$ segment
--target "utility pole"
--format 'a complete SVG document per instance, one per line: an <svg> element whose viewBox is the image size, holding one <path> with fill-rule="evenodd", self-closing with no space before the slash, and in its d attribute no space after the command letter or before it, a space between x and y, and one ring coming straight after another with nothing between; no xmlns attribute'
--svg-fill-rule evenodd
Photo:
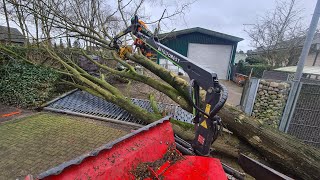
<svg viewBox="0 0 320 180"><path fill-rule="evenodd" d="M294 105L298 97L298 91L300 82L303 72L304 65L310 49L312 42L317 26L320 14L320 0L317 0L317 2L307 34L303 48L301 54L299 58L299 61L297 65L297 68L294 79L292 84L291 91L288 97L287 104L287 105L284 111L282 119L280 123L279 130L282 131L288 132L290 123L292 118L294 109L295 107Z"/></svg>

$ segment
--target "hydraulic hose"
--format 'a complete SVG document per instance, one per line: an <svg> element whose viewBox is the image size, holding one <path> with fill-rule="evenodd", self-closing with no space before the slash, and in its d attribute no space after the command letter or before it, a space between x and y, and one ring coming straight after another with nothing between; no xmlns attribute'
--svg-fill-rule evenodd
<svg viewBox="0 0 320 180"><path fill-rule="evenodd" d="M226 102L226 101L228 97L228 91L226 87L222 84L218 83L219 86L222 91L222 94L219 101L213 109L211 110L210 115L209 117L212 118L219 112Z"/></svg>
<svg viewBox="0 0 320 180"><path fill-rule="evenodd" d="M190 100L194 108L196 109L204 115L205 115L209 117L212 119L219 111L224 105L225 104L228 97L228 92L227 88L223 85L219 83L218 83L220 90L221 88L222 94L219 101L216 105L211 111L210 114L208 114L201 109L197 106L194 103L191 97L191 100ZM192 96L192 93L191 86L189 90L190 96ZM193 80L190 81L193 83Z"/></svg>

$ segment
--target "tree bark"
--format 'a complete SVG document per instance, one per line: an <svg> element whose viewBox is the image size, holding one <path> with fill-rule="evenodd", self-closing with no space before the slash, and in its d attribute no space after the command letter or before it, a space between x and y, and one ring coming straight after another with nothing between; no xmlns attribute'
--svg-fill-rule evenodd
<svg viewBox="0 0 320 180"><path fill-rule="evenodd" d="M152 72L153 73L169 84L178 91L185 100L190 100L190 95L188 91L189 89L188 83L177 75L161 66L151 61L147 58L141 54L138 54L136 53L130 56L127 56L129 59L141 65ZM192 110L188 109L186 109L190 111Z"/></svg>
<svg viewBox="0 0 320 180"><path fill-rule="evenodd" d="M317 149L303 143L299 140L293 137L271 128L264 126L254 119L245 115L231 105L226 104L219 113L219 115L228 129L241 139L247 142L253 147L271 164L277 167L285 174L287 174L299 179L320 179L320 151Z"/></svg>
<svg viewBox="0 0 320 180"><path fill-rule="evenodd" d="M232 106L226 104L219 114L227 129L231 131L240 139L248 143L256 150L272 165L284 173L300 179L319 179L320 171L320 152L319 150L307 145L292 137L273 129L271 129L262 125L256 120L243 114L243 113ZM118 105L134 115L138 118L148 123L154 122L160 118L160 116L156 114L147 112L146 110L134 105L121 94L117 89L101 79L91 76L76 65L70 62L66 63L61 59L56 57L73 75L76 78L87 86L93 92ZM177 79L166 70L159 67L147 59L143 62L141 58L134 57L135 61L142 61L138 64L143 64L148 69L160 76L170 85L174 83ZM194 139L194 133L192 129L186 130L181 124L173 123L172 125L174 132L182 138L189 141ZM214 144L213 147L219 150L221 143ZM237 151L233 149L230 155L234 157ZM179 80L179 84L187 84L183 79ZM180 87L178 91L187 91L186 88ZM72 67L67 63L71 63L73 67ZM219 151L223 151L222 147ZM158 73L163 71L163 74Z"/></svg>

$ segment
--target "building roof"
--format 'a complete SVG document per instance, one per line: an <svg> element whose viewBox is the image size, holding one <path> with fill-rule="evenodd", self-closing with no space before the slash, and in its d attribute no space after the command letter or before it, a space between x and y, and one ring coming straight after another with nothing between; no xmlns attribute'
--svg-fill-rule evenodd
<svg viewBox="0 0 320 180"><path fill-rule="evenodd" d="M11 36L11 41L14 42L19 43L23 43L25 42L25 38L22 34L17 28L12 28L11 26L10 30ZM8 30L7 26L0 26L0 41L9 41Z"/></svg>
<svg viewBox="0 0 320 180"><path fill-rule="evenodd" d="M171 32L167 33L160 34L159 37L162 38L169 38L178 36L186 34L198 32L199 33L205 34L211 36L217 37L231 41L235 42L239 42L243 40L244 39L234 36L233 36L226 34L210 30L198 27L193 27L195 28L192 28L181 30Z"/></svg>
<svg viewBox="0 0 320 180"><path fill-rule="evenodd" d="M280 50L287 49L289 46L302 48L305 42L306 36L299 36L301 37L292 38L294 39L284 41L279 43L275 46L272 46L266 47L266 49L277 51ZM314 45L310 48L315 47L316 44L320 44L320 33L315 33L312 41L312 45ZM262 53L266 50L264 48L260 47L257 48L250 52L250 54L255 54Z"/></svg>
<svg viewBox="0 0 320 180"><path fill-rule="evenodd" d="M303 73L306 74L316 75L320 75L320 66L304 66ZM283 67L275 69L273 70L277 71L290 72L294 72L292 73L296 72L297 66L289 66L287 67Z"/></svg>

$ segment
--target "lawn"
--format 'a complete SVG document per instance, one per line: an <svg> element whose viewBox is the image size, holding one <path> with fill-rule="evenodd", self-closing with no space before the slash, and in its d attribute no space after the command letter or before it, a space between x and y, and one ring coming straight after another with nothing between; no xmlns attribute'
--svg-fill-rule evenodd
<svg viewBox="0 0 320 180"><path fill-rule="evenodd" d="M0 179L14 179L18 178L23 179L24 175L31 174L36 175L57 165L81 155L128 133L128 127L126 130L117 128L115 126L102 122L64 115L49 113L38 113L31 116L10 121L0 124Z"/></svg>

